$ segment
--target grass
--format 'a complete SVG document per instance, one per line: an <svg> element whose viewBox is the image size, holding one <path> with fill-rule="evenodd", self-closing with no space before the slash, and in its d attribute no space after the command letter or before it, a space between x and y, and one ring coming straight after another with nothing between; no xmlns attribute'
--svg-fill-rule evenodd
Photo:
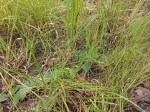
<svg viewBox="0 0 150 112"><path fill-rule="evenodd" d="M149 20L150 16L146 8L150 1L138 0L129 1L125 0L98 0L97 5L80 0L28 0L24 1L16 0L2 0L0 3L0 31L5 32L6 36L0 35L0 74L3 85L3 90L1 94L1 99L5 93L7 101L12 102L8 109L18 112L26 110L34 110L38 112L47 111L58 112L56 111L67 112L73 111L78 112L83 111L88 112L92 111L97 112L125 112L130 104L134 105L140 108L130 100L128 95L131 89L142 83L150 78L149 70L150 62L150 43L149 39L150 33ZM25 109L24 102L28 104L28 105Z"/></svg>

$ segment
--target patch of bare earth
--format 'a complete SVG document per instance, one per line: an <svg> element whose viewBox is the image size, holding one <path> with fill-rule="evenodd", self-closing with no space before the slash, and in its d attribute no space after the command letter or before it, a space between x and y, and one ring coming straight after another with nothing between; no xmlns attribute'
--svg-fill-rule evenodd
<svg viewBox="0 0 150 112"><path fill-rule="evenodd" d="M139 86L137 87L132 90L131 91L129 94L129 96L131 100L132 101L142 109L141 111L139 108L138 108L134 106L131 106L130 112L131 111L132 112L141 112L143 109L143 112L150 112L150 90L148 89L144 86Z"/></svg>

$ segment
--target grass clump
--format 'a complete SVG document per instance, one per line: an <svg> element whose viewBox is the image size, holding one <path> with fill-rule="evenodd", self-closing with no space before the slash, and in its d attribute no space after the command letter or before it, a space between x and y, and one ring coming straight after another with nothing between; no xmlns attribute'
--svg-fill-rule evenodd
<svg viewBox="0 0 150 112"><path fill-rule="evenodd" d="M131 101L128 96L129 91L150 78L149 69L150 64L149 51L150 44L149 37L150 28L149 15L147 7L148 1L138 0L129 1L123 0L99 0L95 1L73 0L28 0L24 1L16 0L2 0L0 4L0 70L1 82L0 86L2 90L0 99L5 100L2 105L8 109L20 112L25 110L46 111L56 111L68 112L72 111L77 112L83 111L88 112L92 111L97 112L121 112L126 111L129 104L135 105L137 108L141 108Z"/></svg>

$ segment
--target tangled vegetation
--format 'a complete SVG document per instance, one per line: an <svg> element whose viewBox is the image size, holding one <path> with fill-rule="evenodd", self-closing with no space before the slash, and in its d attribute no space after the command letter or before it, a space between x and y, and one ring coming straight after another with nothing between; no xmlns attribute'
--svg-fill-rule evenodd
<svg viewBox="0 0 150 112"><path fill-rule="evenodd" d="M1 0L0 3L0 103L1 111L9 111L9 110L17 112L27 111L46 112L125 112L129 111L132 105L141 110L139 106L131 100L129 94L132 89L150 79L150 24L149 17L150 19L149 9L150 5L148 0L88 0L8 0Z"/></svg>

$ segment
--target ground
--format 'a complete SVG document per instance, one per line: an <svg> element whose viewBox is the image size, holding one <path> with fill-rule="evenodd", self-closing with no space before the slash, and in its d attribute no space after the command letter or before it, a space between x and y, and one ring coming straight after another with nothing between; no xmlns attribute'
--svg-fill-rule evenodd
<svg viewBox="0 0 150 112"><path fill-rule="evenodd" d="M149 20L150 16L150 2L146 0L104 0L56 0L28 0L24 1L16 0L2 0L0 3L0 81L0 111L5 112L11 111L18 112L30 111L33 112L100 112L149 112L150 108L150 38L150 24Z"/></svg>

